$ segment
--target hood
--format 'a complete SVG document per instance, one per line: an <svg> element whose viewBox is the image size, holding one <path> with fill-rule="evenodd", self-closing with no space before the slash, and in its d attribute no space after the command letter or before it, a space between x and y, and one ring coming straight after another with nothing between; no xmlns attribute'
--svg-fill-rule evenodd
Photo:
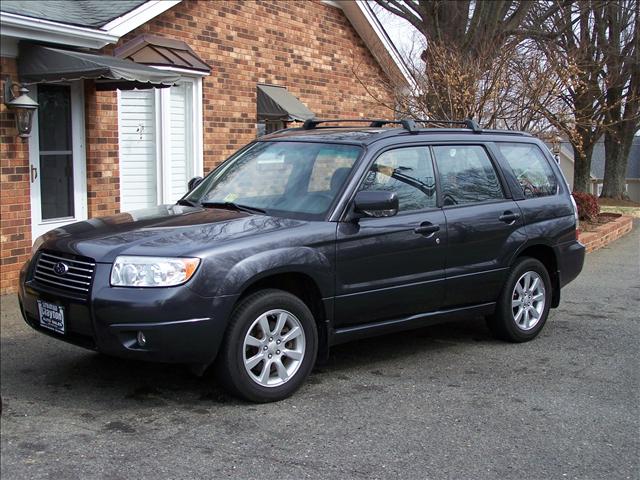
<svg viewBox="0 0 640 480"><path fill-rule="evenodd" d="M306 223L305 221L259 215L224 209L192 207L176 205L162 205L157 207L88 220L72 224L47 232L42 238L42 248L54 251L65 252L92 258L98 262L111 263L117 255L178 256L188 256L212 249L232 241L260 234L294 228Z"/></svg>

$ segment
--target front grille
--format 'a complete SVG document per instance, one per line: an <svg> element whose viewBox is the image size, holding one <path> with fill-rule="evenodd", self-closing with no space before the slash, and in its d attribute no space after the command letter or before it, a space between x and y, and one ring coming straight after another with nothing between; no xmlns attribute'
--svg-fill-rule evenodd
<svg viewBox="0 0 640 480"><path fill-rule="evenodd" d="M90 290L95 268L95 264L93 260L84 258L80 260L76 257L67 256L64 254L41 252L38 257L33 273L33 277L37 282L46 287L51 287L56 289L73 293L77 295L87 296ZM67 267L66 272L61 274L56 272L54 268L58 263L63 263Z"/></svg>

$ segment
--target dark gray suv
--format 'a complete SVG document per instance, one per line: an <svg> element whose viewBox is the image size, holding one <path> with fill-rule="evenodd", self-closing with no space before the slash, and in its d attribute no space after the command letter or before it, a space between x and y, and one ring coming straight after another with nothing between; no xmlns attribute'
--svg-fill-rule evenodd
<svg viewBox="0 0 640 480"><path fill-rule="evenodd" d="M577 211L562 173L545 145L526 133L480 129L473 121L459 122L461 128L418 128L420 122L372 120L363 128L326 126L324 121L310 120L301 128L278 132L247 145L206 177L190 182L190 192L176 204L85 221L52 231L35 240L33 256L21 271L19 298L26 323L58 339L120 357L189 364L200 372L212 364L223 384L235 394L253 401L273 401L289 396L304 382L318 358L326 358L330 346L359 338L428 325L465 316L484 316L495 335L512 342L530 341L542 330L550 309L559 305L561 288L580 274L585 248L577 241Z"/></svg>

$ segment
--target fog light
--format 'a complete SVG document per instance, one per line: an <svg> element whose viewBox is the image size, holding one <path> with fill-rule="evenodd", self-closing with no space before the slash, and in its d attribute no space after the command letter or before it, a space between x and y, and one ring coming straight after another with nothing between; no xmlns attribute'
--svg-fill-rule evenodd
<svg viewBox="0 0 640 480"><path fill-rule="evenodd" d="M146 338L143 332L142 331L138 331L137 336L137 342L139 346L144 347L146 344Z"/></svg>

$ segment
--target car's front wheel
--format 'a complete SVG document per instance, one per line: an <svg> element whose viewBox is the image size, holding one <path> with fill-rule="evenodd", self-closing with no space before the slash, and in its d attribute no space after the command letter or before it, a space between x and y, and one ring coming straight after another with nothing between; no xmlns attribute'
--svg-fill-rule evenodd
<svg viewBox="0 0 640 480"><path fill-rule="evenodd" d="M494 335L504 340L515 342L523 342L531 340L539 334L546 322L549 312L552 295L552 289L549 275L544 265L536 259L524 256L515 262L503 288L494 314L487 319L488 326Z"/></svg>
<svg viewBox="0 0 640 480"><path fill-rule="evenodd" d="M231 393L253 402L265 402L281 400L289 396L299 388L309 374L315 362L318 345L318 337L314 318L308 307L297 297L285 291L270 289L257 292L245 298L234 310L217 362L216 369L220 380Z"/></svg>

